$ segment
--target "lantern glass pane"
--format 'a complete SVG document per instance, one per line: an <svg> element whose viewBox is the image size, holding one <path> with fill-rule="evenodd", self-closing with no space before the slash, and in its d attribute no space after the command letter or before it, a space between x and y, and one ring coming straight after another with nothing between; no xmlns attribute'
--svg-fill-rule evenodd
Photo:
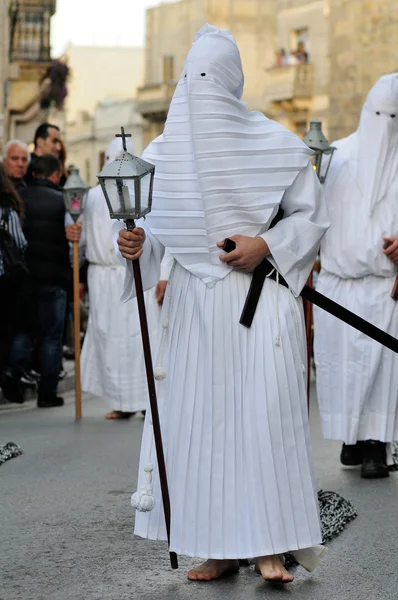
<svg viewBox="0 0 398 600"><path fill-rule="evenodd" d="M67 211L74 217L80 216L84 209L85 200L87 196L87 189L80 189L76 188L63 191L64 200Z"/></svg>
<svg viewBox="0 0 398 600"><path fill-rule="evenodd" d="M315 172L318 174L321 167L322 155L321 151L316 151L311 155L310 159L313 166Z"/></svg>
<svg viewBox="0 0 398 600"><path fill-rule="evenodd" d="M105 194L110 208L114 218L127 219L127 218L134 219L138 218L136 203L134 179L118 178L105 178L103 186L105 189Z"/></svg>
<svg viewBox="0 0 398 600"><path fill-rule="evenodd" d="M333 155L333 150L329 151L324 151L323 154L319 172L319 179L323 184L326 179L326 178L330 165Z"/></svg>
<svg viewBox="0 0 398 600"><path fill-rule="evenodd" d="M151 186L152 172L148 172L141 180L141 213L145 215L148 211L149 213L150 205Z"/></svg>

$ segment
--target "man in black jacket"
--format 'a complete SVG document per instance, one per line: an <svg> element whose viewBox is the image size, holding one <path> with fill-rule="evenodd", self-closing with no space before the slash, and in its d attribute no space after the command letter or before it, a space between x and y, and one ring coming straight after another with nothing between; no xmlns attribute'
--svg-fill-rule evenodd
<svg viewBox="0 0 398 600"><path fill-rule="evenodd" d="M45 155L37 158L34 164L33 179L30 186L20 191L25 210L24 233L28 243L26 258L29 271L29 280L21 298L19 330L13 340L10 360L1 384L5 397L12 401L22 402L23 398L19 385L20 378L30 365L32 350L32 340L36 342L38 349L41 375L38 393L38 407L63 406L63 399L57 396L59 368L62 357L62 342L67 296L67 290L71 277L71 271L68 241L78 240L80 236L80 225L67 225L65 208L62 194L58 186L61 173L61 166L57 158L51 155Z"/></svg>
<svg viewBox="0 0 398 600"><path fill-rule="evenodd" d="M26 182L30 185L34 178L34 170L33 168L37 159L42 156L47 155L51 155L57 158L59 158L61 151L61 133L58 126L48 123L42 123L36 130L34 140L34 150L30 156L30 163L25 178Z"/></svg>

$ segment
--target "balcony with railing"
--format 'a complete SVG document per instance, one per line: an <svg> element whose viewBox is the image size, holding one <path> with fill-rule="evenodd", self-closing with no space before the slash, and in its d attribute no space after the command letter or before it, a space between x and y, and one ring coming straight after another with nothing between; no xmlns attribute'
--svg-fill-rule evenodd
<svg viewBox="0 0 398 600"><path fill-rule="evenodd" d="M47 62L51 59L50 36L50 20L55 8L55 4L54 0L45 0L41 2L38 0L26 1L15 1L10 3L10 41L9 56L10 62Z"/></svg>
<svg viewBox="0 0 398 600"><path fill-rule="evenodd" d="M314 81L314 66L311 64L298 64L294 65L289 65L271 68L268 72L269 76L265 93L267 104L281 103L298 99L311 99L313 95Z"/></svg>

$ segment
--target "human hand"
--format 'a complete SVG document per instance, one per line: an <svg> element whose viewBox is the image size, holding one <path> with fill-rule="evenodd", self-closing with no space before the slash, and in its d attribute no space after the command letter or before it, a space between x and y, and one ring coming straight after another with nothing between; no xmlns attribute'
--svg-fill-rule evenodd
<svg viewBox="0 0 398 600"><path fill-rule="evenodd" d="M232 252L220 255L220 260L237 270L252 272L262 261L265 257L271 254L267 243L260 237L252 237L236 235L229 238L236 243L236 249ZM219 248L223 247L224 241L216 243Z"/></svg>
<svg viewBox="0 0 398 600"><path fill-rule="evenodd" d="M167 284L168 282L164 280L160 280L157 285L155 289L155 296L157 301L160 306L162 306L166 290Z"/></svg>
<svg viewBox="0 0 398 600"><path fill-rule="evenodd" d="M385 243L384 246L384 253L394 264L398 264L398 238L396 237L384 237L383 239Z"/></svg>
<svg viewBox="0 0 398 600"><path fill-rule="evenodd" d="M136 228L132 231L128 231L127 229L122 229L119 233L117 242L118 244L119 250L124 258L128 260L136 260L142 255L143 251L143 245L145 241L145 231L141 228Z"/></svg>
<svg viewBox="0 0 398 600"><path fill-rule="evenodd" d="M69 242L79 242L81 237L81 235L82 227L80 222L76 222L78 223L74 223L67 226L65 231L66 233L66 237Z"/></svg>

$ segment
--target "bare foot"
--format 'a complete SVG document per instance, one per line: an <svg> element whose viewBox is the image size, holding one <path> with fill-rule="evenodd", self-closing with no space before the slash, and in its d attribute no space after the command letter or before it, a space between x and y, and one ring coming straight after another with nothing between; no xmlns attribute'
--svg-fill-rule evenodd
<svg viewBox="0 0 398 600"><path fill-rule="evenodd" d="M110 420L114 420L129 419L130 417L135 415L135 413L133 412L127 412L117 411L115 410L108 413L105 415L105 419Z"/></svg>
<svg viewBox="0 0 398 600"><path fill-rule="evenodd" d="M238 560L219 560L209 559L196 568L189 571L188 575L188 579L192 581L208 581L222 577L231 574L237 573L239 570L239 564Z"/></svg>
<svg viewBox="0 0 398 600"><path fill-rule="evenodd" d="M268 556L258 557L256 561L256 568L255 566L256 573L261 574L264 580L272 582L283 583L291 583L294 579L293 575L288 572L283 565L278 555L274 555L272 556Z"/></svg>

